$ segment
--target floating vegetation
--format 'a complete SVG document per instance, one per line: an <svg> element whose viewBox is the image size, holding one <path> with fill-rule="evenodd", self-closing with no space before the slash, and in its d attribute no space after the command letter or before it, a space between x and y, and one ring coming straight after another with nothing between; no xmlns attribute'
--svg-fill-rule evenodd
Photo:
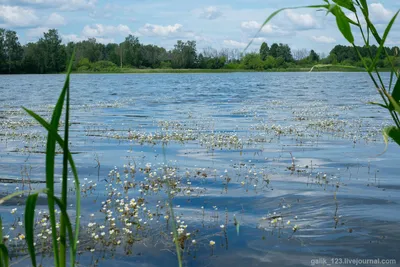
<svg viewBox="0 0 400 267"><path fill-rule="evenodd" d="M77 248L79 265L97 266L111 258L133 257L138 258L150 248L175 254L177 245L183 261L202 259L217 260L222 250L235 250L240 242L251 240L266 242L273 249L277 243L287 246L309 246L318 251L313 244L312 235L331 236L357 233L357 226L348 224L351 218L343 203L360 184L378 192L380 183L385 184L386 175L377 171L378 163L372 160L368 166L356 158L351 149L338 153L335 145L362 148L381 147L380 128L387 122L364 117L353 116L360 106L340 103L332 105L324 101L303 102L259 99L250 97L216 105L201 104L202 113L191 110L198 102L170 104L171 99L142 96L135 99L118 95L109 102L93 99L93 103L81 103L71 106L70 133L71 146L81 178L79 190L82 196L82 210L80 233ZM4 150L3 178L16 177L14 181L2 180L2 196L21 190L41 190L44 170L39 165L43 162L46 145L45 133L21 113L0 116L0 121L13 120L17 123L5 123L0 139ZM7 203L7 212L2 213L5 241L14 262L24 261L27 251L22 222L23 212L22 205L30 193L26 192ZM49 214L40 206L46 204L44 199L38 199L34 225L36 249L39 260L45 265L53 252L49 242L53 235L49 226ZM72 200L77 193L73 179L69 179L68 198ZM67 212L74 216L75 201L69 201ZM58 147L56 151L56 170L60 169L59 154L63 151ZM39 113L49 116L47 108L44 104ZM57 176L55 187L56 195L60 189ZM20 163L31 168L23 169ZM146 110L149 105L155 110ZM57 210L57 221L61 213ZM61 120L58 126L65 126Z"/></svg>

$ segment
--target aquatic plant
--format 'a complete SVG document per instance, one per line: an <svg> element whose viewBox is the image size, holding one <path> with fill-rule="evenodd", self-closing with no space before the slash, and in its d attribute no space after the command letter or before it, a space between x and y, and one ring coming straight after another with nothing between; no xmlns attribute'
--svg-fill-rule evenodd
<svg viewBox="0 0 400 267"><path fill-rule="evenodd" d="M32 266L37 266L35 249L36 245L34 232L36 203L40 193L46 194L49 213L49 218L51 229L48 229L52 239L52 245L54 256L54 266L59 266L63 267L67 265L67 240L69 241L70 261L70 266L75 266L76 252L78 240L80 223L80 198L79 181L76 168L70 152L68 148L69 140L69 134L70 82L70 76L73 60L71 59L68 70L65 83L53 112L50 124L43 119L43 118L27 108L22 108L43 127L48 131L46 150L46 189L40 190L35 192L31 192L26 201L24 218L25 234L19 234L19 240L26 240L26 242L31 260ZM76 200L75 233L73 233L72 226L67 210L68 164L69 162L74 178L74 183L76 190ZM61 199L56 196L54 189L55 167L56 146L57 142L63 151L63 165L62 178ZM64 102L66 106L65 110L64 139L58 134L58 129L63 110ZM0 266L8 266L8 257L7 250L3 244L1 244L2 252L1 259L5 258ZM60 210L60 223L57 222L55 208L57 204ZM15 196L21 195L24 192L17 192L7 197L5 201Z"/></svg>
<svg viewBox="0 0 400 267"><path fill-rule="evenodd" d="M400 121L399 117L400 111L400 81L399 72L396 68L389 54L384 45L395 21L400 11L397 11L387 26L382 36L378 32L374 24L371 20L367 0L332 0L332 3L328 0L323 0L324 4L320 5L315 5L296 7L282 8L272 13L264 22L261 26L256 35L260 32L265 25L274 17L281 12L288 9L310 8L313 9L325 10L328 14L332 14L336 19L337 27L343 36L354 48L371 80L382 99L383 103L370 102L370 104L381 106L387 110L392 118L395 125L383 128L383 137L387 146L389 137L400 146ZM382 55L389 61L391 71L389 84L387 87L383 80L378 66L378 62ZM353 33L354 26L361 33L364 44L368 51L368 55L364 57L355 44ZM375 56L370 48L372 36L378 45L378 49ZM355 21L347 16L343 9L350 12L356 19ZM360 12L366 23L365 27L360 18ZM252 44L253 40L248 45L246 49Z"/></svg>

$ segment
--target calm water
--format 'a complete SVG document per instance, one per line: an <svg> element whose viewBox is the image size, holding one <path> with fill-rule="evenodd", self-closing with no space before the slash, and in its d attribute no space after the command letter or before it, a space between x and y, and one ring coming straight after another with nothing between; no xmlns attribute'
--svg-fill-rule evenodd
<svg viewBox="0 0 400 267"><path fill-rule="evenodd" d="M399 147L390 143L386 153L378 156L385 148L380 130L390 123L389 116L385 111L365 103L379 100L367 76L359 73L235 73L231 74L153 74L131 75L73 75L71 89L72 105L71 146L82 184L97 183L97 188L82 199L82 226L93 220L101 224L105 215L99 211L109 192L106 188L111 170L120 171L123 177L124 165L135 164L137 169L151 165L155 170L164 164L176 168L177 176L182 177L179 187L187 187L173 199L175 214L180 216L196 241L195 245L188 240L185 246L184 261L186 266L309 266L317 259L324 258L331 264L331 258L394 259L400 264L400 212ZM44 167L45 133L21 111L21 106L26 106L48 118L64 81L64 75L0 76L0 176L3 180L0 196L29 186L3 179L21 179L44 181ZM162 210L160 217L148 222L147 234L133 246L133 254L129 256L121 249L99 261L99 266L177 266L174 249ZM9 212L16 207L22 212L22 201L14 200L0 207L1 214L6 224L6 235L15 236L19 229L8 230L16 217ZM167 200L166 193L145 194L137 189L129 191L129 198L145 196L147 209L155 210ZM93 258L101 258L104 252L84 252L80 259L82 265L93 264ZM92 244L82 228L82 239L89 240L81 249L82 253ZM138 172L136 181L149 181L145 174ZM39 202L39 209L45 210L44 201ZM237 233L234 217L241 227ZM212 249L209 244L211 240L217 242ZM22 261L18 265L25 266L28 261ZM51 265L51 261L44 259L45 264Z"/></svg>

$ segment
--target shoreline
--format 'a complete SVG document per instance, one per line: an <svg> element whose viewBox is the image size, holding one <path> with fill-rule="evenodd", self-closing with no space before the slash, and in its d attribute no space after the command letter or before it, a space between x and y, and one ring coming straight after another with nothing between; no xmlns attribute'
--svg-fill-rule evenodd
<svg viewBox="0 0 400 267"><path fill-rule="evenodd" d="M179 74L208 73L235 73L258 72L269 72L273 73L280 72L309 72L313 67L305 67L303 68L294 68L278 69L280 68L265 70L260 70L238 69L123 69L116 71L73 71L74 74L157 74L155 73L164 74L171 74L175 73ZM313 68L312 72L364 72L366 69L350 66L331 66L325 67Z"/></svg>
<svg viewBox="0 0 400 267"><path fill-rule="evenodd" d="M132 69L121 69L113 71L73 71L72 74L180 74L213 73L217 74L222 73L261 73L298 72L339 72L343 73L350 72L365 72L365 69L351 66L327 66L329 67L299 68L276 69L262 70L234 69ZM19 73L17 74L0 74L0 75L44 75L37 73ZM384 69L384 68L379 70L382 72L390 72L390 69ZM59 73L45 73L45 75L54 74L64 74L67 72L63 72Z"/></svg>

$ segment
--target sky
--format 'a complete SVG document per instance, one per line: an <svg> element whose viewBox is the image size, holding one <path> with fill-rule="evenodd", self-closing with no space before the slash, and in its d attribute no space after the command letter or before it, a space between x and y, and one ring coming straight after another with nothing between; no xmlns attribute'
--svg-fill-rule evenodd
<svg viewBox="0 0 400 267"><path fill-rule="evenodd" d="M0 0L0 28L16 30L22 44L38 40L50 28L58 29L64 43L94 38L100 43L122 42L127 35L131 34L139 37L141 43L158 45L171 50L177 40L196 40L198 50L210 47L218 49L225 48L234 48L243 49L249 42L265 19L273 12L279 8L323 3L323 0L204 0L200 1L180 0L161 1L157 0L40 0ZM262 42L288 44L294 50L305 48L309 50L313 49L319 53L328 53L337 44L347 44L336 27L334 18L323 11L302 9L284 11L270 23L266 25L254 40L251 50L258 49ZM378 31L383 32L387 24L396 11L400 9L400 0L369 0L372 21L377 24ZM388 46L400 45L400 17L387 41ZM355 34L356 40L361 40L361 35Z"/></svg>

